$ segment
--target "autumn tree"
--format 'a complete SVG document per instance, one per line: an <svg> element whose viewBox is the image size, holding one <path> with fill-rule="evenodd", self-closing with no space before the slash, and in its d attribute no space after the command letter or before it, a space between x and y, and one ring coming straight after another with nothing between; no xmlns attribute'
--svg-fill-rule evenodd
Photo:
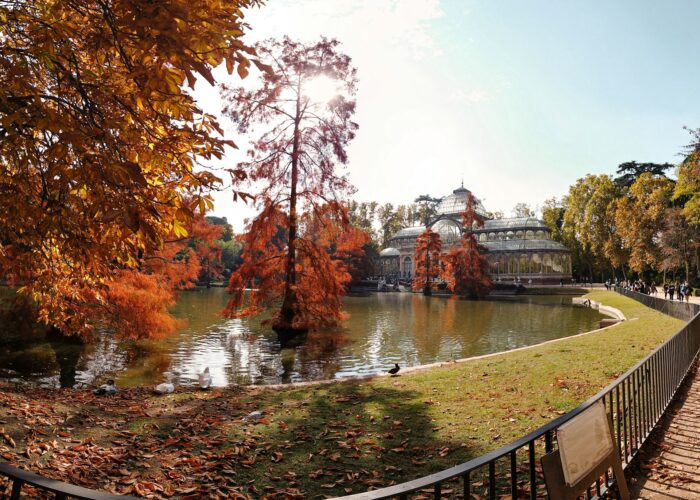
<svg viewBox="0 0 700 500"><path fill-rule="evenodd" d="M630 188L629 195L622 198L618 201L615 213L616 227L623 247L630 252L629 264L631 269L637 272L642 272L651 268L657 268L662 260L661 249L658 238L664 227L666 209L669 205L673 184L670 180L662 176L643 173Z"/></svg>
<svg viewBox="0 0 700 500"><path fill-rule="evenodd" d="M110 321L107 293L116 276L127 275L139 265L139 255L155 253L169 237L183 238L197 208L202 212L212 204L207 191L219 181L210 171L194 168L204 160L222 157L229 142L222 138L215 118L201 112L189 90L200 76L213 85L212 69L223 63L245 77L255 52L242 41L245 27L241 9L259 4L257 0L172 0L168 2L47 0L19 0L0 3L0 189L4 201L0 206L0 270L25 295L35 299L41 319L66 333L87 334L99 320ZM142 277L127 277L136 289Z"/></svg>
<svg viewBox="0 0 700 500"><path fill-rule="evenodd" d="M548 228L552 239L559 242L563 241L562 231L564 214L564 208L560 200L555 197L544 200L542 207L542 220Z"/></svg>
<svg viewBox="0 0 700 500"><path fill-rule="evenodd" d="M432 295L431 287L433 279L437 278L441 275L440 262L440 256L442 248L442 243L439 233L435 232L429 227L417 237L414 257L415 267L415 271L412 286L413 291L421 291L425 295Z"/></svg>
<svg viewBox="0 0 700 500"><path fill-rule="evenodd" d="M484 223L483 219L476 214L474 196L470 193L467 200L466 208L462 215L462 225L465 229L459 241L451 247L446 256L442 257L446 267L443 274L449 290L462 297L476 298L485 295L493 287L489 272L489 265L485 247L479 245L473 229L483 227Z"/></svg>
<svg viewBox="0 0 700 500"><path fill-rule="evenodd" d="M562 242L572 250L573 257L578 260L579 271L585 271L588 276L592 277L595 269L603 270L607 267L615 250L619 247L615 217L611 216L614 205L623 194L622 189L607 175L589 175L577 180L575 184L571 186L567 195L563 198L562 205L564 210L561 231ZM616 264L622 264L617 259Z"/></svg>
<svg viewBox="0 0 700 500"><path fill-rule="evenodd" d="M661 268L665 271L683 268L686 280L690 280L690 273L691 265L700 247L700 235L698 226L689 224L685 216L683 209L676 207L671 207L666 209L664 217L665 219L663 231L660 234L659 240L662 255Z"/></svg>
<svg viewBox="0 0 700 500"><path fill-rule="evenodd" d="M673 196L675 200L685 199L683 210L686 218L688 222L696 226L700 226L700 128L691 132L693 139L687 149L685 158L681 163L678 169L678 178L674 190Z"/></svg>
<svg viewBox="0 0 700 500"><path fill-rule="evenodd" d="M239 165L260 186L255 200L261 211L244 236L243 264L231 276L229 291L233 294L228 309L230 315L238 316L258 313L281 301L281 306L271 325L276 331L293 334L319 325L335 323L343 318L340 301L347 280L346 271L330 256L326 240L313 233L311 222L316 217L350 231L350 225L345 209L336 200L345 198L351 187L346 178L336 167L347 163L346 149L358 126L351 120L355 110L356 70L352 67L350 58L338 51L339 41L324 39L308 45L285 38L281 40L268 40L256 46L257 54L269 64L269 70L259 73L260 85L253 89L224 87L221 92L226 103L224 113L232 119L241 133L256 132L247 160ZM257 289L246 297L243 290L254 283ZM299 226L302 219L307 220L306 227Z"/></svg>

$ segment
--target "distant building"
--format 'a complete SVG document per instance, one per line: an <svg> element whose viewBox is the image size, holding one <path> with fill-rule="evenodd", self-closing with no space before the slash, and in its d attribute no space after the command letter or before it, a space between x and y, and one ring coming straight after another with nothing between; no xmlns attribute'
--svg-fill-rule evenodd
<svg viewBox="0 0 700 500"><path fill-rule="evenodd" d="M570 281L572 275L570 253L564 245L551 239L549 228L541 220L534 218L517 218L489 219L488 214L481 203L475 198L477 214L484 219L484 227L472 229L480 244L486 248L489 261L492 280L496 283L553 284ZM380 264L382 273L388 277L412 278L414 274L414 258L416 239L427 227L415 226L401 229L389 239L389 246L380 252ZM461 215L465 210L470 191L462 186L442 199L437 208L437 215L427 225L440 234L445 252L460 238L464 230L461 223Z"/></svg>

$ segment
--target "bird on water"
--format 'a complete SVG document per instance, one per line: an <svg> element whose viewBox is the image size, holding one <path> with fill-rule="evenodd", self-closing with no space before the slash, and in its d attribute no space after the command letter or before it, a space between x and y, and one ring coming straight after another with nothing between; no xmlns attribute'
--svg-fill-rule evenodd
<svg viewBox="0 0 700 500"><path fill-rule="evenodd" d="M399 367L398 363L395 363L395 366L389 370L388 369L388 373L392 375L392 376L396 375L399 371L400 369L400 365Z"/></svg>

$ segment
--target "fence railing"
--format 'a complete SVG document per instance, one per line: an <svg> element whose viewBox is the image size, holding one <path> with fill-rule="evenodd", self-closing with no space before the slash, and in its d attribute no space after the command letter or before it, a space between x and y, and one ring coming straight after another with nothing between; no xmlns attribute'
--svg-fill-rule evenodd
<svg viewBox="0 0 700 500"><path fill-rule="evenodd" d="M637 300L647 306L670 316L686 321L690 321L700 310L700 305L690 302L686 302L675 300L668 300L617 287L616 291L621 294Z"/></svg>
<svg viewBox="0 0 700 500"><path fill-rule="evenodd" d="M602 400L613 422L614 431L623 464L626 469L663 414L689 371L700 349L700 316L695 313L679 331L614 382L575 409L512 443L455 467L398 485L349 496L344 499L363 500L393 498L408 499L415 493L424 498L427 494L437 499L453 494L469 498L473 495L493 499L505 497L534 499L545 494L544 481L539 464L541 456L554 450L556 443L556 428ZM669 305L667 301L632 292L624 292L624 294L660 311L673 316L690 315L694 309L682 303ZM599 496L614 483L612 475L606 473L605 477L590 485L586 497Z"/></svg>
<svg viewBox="0 0 700 500"><path fill-rule="evenodd" d="M101 492L47 478L43 476L21 469L12 466L4 463L0 463L0 476L4 476L10 479L12 483L11 491L9 496L10 500L19 500L22 493L22 489L26 484L44 492L54 493L54 499L61 500L71 498L85 500L136 500L136 497L118 495Z"/></svg>

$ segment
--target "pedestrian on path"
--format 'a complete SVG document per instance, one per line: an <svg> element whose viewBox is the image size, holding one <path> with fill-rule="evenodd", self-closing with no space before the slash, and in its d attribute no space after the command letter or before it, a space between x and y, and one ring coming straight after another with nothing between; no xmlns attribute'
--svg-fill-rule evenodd
<svg viewBox="0 0 700 500"><path fill-rule="evenodd" d="M672 281L669 285L668 289L669 299L670 300L672 301L674 299L675 287L675 286Z"/></svg>
<svg viewBox="0 0 700 500"><path fill-rule="evenodd" d="M664 281L663 287L664 295L664 299L667 299L669 290L669 287L667 283L665 282Z"/></svg>

